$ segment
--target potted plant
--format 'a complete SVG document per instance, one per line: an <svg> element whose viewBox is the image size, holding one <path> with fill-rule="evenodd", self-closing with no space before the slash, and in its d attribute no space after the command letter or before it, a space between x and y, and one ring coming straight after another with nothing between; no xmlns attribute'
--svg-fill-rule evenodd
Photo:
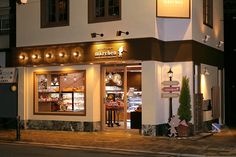
<svg viewBox="0 0 236 157"><path fill-rule="evenodd" d="M190 121L192 117L191 110L191 100L189 84L189 78L186 76L185 75L182 79L182 84L180 93L179 102L180 104L178 110L179 119L181 120L180 124L177 128L178 136L189 136L191 133L191 124L188 122Z"/></svg>

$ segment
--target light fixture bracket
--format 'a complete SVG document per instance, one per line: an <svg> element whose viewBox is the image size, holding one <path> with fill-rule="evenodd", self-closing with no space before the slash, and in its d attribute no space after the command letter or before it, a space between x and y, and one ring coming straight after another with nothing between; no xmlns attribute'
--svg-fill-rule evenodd
<svg viewBox="0 0 236 157"><path fill-rule="evenodd" d="M91 33L91 37L93 38L97 38L95 37L98 36L103 37L105 35L102 33L98 34L100 33Z"/></svg>
<svg viewBox="0 0 236 157"><path fill-rule="evenodd" d="M129 35L129 32L128 31L124 32L119 30L119 31L116 32L116 36L121 36L122 33L126 35Z"/></svg>

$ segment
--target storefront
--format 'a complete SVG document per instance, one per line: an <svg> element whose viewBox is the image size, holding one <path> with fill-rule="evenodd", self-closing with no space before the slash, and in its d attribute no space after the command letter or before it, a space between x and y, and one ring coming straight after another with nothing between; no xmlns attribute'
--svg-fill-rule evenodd
<svg viewBox="0 0 236 157"><path fill-rule="evenodd" d="M195 75L200 73L200 70L196 70L195 66L198 66L201 61L194 58L194 53L198 52L193 48L196 43L192 41L188 41L164 43L154 38L143 38L141 39L133 39L118 41L114 41L87 43L78 43L59 45L53 45L18 48L17 66L19 71L19 94L18 113L21 117L24 128L33 129L58 130L87 131L97 131L106 129L121 128L127 129L134 128L141 128L144 135L156 136L162 125L168 123L169 113L168 99L162 96L162 82L169 79L167 72L171 68L173 71L173 80L180 82L179 86L181 86L181 80L184 75L190 78L191 104L192 111L194 111L194 94L198 92L200 78ZM176 114L179 105L177 96L173 100L173 114ZM134 125L134 121L141 123L138 127ZM139 116L131 117L134 112L139 114ZM196 118L193 118L191 122L194 123Z"/></svg>

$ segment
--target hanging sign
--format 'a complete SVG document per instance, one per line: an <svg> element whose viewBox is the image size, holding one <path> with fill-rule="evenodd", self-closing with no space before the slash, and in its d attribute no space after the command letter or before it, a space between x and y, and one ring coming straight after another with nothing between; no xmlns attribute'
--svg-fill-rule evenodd
<svg viewBox="0 0 236 157"><path fill-rule="evenodd" d="M176 86L178 87L163 87L162 90L164 92L179 92L180 91L180 87Z"/></svg>
<svg viewBox="0 0 236 157"><path fill-rule="evenodd" d="M162 93L161 96L163 98L175 98L179 97L179 93Z"/></svg>
<svg viewBox="0 0 236 157"><path fill-rule="evenodd" d="M163 81L162 84L165 85L169 85L167 86L174 85L178 85L180 83L177 81Z"/></svg>
<svg viewBox="0 0 236 157"><path fill-rule="evenodd" d="M0 83L15 83L16 81L17 72L16 74L16 68L0 68Z"/></svg>

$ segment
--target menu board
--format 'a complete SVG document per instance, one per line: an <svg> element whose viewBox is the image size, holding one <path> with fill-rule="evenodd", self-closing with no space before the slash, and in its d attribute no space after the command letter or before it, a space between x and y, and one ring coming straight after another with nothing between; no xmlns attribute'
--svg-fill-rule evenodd
<svg viewBox="0 0 236 157"><path fill-rule="evenodd" d="M16 73L16 68L0 68L0 83L15 83L16 81L17 71Z"/></svg>

